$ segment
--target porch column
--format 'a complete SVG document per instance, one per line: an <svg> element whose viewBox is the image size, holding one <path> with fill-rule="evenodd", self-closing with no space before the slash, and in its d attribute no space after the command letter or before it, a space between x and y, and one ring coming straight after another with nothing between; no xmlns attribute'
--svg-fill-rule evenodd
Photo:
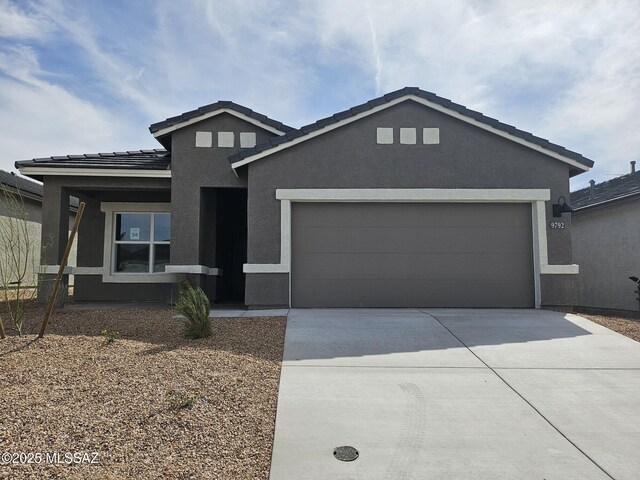
<svg viewBox="0 0 640 480"><path fill-rule="evenodd" d="M41 242L41 265L60 265L68 239L69 231L70 198L68 190L60 185L53 179L45 178L43 192ZM49 273L39 275L38 303L47 303L56 275ZM62 304L66 298L66 294L68 286L68 275L64 275L57 301L58 305Z"/></svg>
<svg viewBox="0 0 640 480"><path fill-rule="evenodd" d="M201 224L204 211L202 189L197 186L178 184L172 181L171 218L171 250L170 257L171 265L202 265L202 231ZM199 274L188 274L187 277L192 285L206 288L206 276Z"/></svg>

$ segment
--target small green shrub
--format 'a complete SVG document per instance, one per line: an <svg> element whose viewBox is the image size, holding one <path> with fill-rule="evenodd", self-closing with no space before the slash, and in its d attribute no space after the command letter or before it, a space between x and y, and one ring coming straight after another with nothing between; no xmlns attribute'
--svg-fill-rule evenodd
<svg viewBox="0 0 640 480"><path fill-rule="evenodd" d="M104 338L103 337L102 344L104 345L108 345L113 343L120 335L121 334L117 331L110 331L106 329L102 329L104 330L101 330L101 334Z"/></svg>
<svg viewBox="0 0 640 480"><path fill-rule="evenodd" d="M203 290L199 287L193 288L186 280L180 284L180 291L177 303L176 308L185 318L183 331L186 338L195 339L205 338L212 335L212 325L209 318L210 306L209 300Z"/></svg>
<svg viewBox="0 0 640 480"><path fill-rule="evenodd" d="M185 393L171 392L167 394L168 400L171 407L179 410L193 407L200 397L201 394L199 390L194 391L196 392L190 393Z"/></svg>

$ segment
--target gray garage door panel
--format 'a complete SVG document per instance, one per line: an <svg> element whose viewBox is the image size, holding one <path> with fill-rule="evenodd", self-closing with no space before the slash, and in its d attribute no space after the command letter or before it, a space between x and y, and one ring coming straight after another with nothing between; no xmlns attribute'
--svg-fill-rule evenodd
<svg viewBox="0 0 640 480"><path fill-rule="evenodd" d="M533 292L531 211L529 204L390 204L366 203L294 203L292 213L292 305L298 307L533 307Z"/></svg>
<svg viewBox="0 0 640 480"><path fill-rule="evenodd" d="M469 281L414 280L410 282L387 280L357 280L309 281L301 280L293 305L300 308L314 307L323 308L437 308L530 308L531 305L510 304L505 305L503 282ZM509 296L527 298L530 294L530 284L526 282L511 282L509 286Z"/></svg>
<svg viewBox="0 0 640 480"><path fill-rule="evenodd" d="M296 254L296 280L354 279L399 280L461 280L460 272L465 272L463 279L470 280L518 281L522 279L518 255L482 254L332 254Z"/></svg>
<svg viewBox="0 0 640 480"><path fill-rule="evenodd" d="M408 254L425 253L485 253L487 244L498 243L503 253L521 253L521 232L518 228L500 226L463 228L455 227L394 227L366 226L360 227L322 226L320 227L296 227L298 237L305 242L297 246L297 253L381 253L399 252ZM337 235L341 238L340 245L333 242ZM470 243L467 237L474 237L474 242ZM330 247L335 250L329 252Z"/></svg>

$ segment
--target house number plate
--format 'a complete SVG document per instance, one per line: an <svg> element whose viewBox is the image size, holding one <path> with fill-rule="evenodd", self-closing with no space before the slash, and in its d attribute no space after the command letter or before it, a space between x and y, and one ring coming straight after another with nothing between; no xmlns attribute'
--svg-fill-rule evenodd
<svg viewBox="0 0 640 480"><path fill-rule="evenodd" d="M565 222L561 221L553 221L551 222L550 223L550 228L553 229L565 229Z"/></svg>

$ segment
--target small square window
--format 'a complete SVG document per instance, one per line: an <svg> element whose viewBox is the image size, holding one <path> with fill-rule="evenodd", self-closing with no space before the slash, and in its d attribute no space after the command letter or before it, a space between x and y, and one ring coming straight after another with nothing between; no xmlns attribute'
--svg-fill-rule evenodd
<svg viewBox="0 0 640 480"><path fill-rule="evenodd" d="M201 147L205 148L212 147L212 132L201 131L197 131L195 139L195 147Z"/></svg>
<svg viewBox="0 0 640 480"><path fill-rule="evenodd" d="M416 144L416 128L400 128L400 143L403 144Z"/></svg>
<svg viewBox="0 0 640 480"><path fill-rule="evenodd" d="M440 142L439 132L439 128L423 128L423 144L439 144Z"/></svg>
<svg viewBox="0 0 640 480"><path fill-rule="evenodd" d="M218 147L223 148L233 148L234 146L234 132L218 132Z"/></svg>
<svg viewBox="0 0 640 480"><path fill-rule="evenodd" d="M256 133L254 132L241 132L240 135L240 147L243 148L251 148L255 146L256 144Z"/></svg>
<svg viewBox="0 0 640 480"><path fill-rule="evenodd" d="M383 127L377 127L377 144L393 144L394 140L393 139L393 128Z"/></svg>

